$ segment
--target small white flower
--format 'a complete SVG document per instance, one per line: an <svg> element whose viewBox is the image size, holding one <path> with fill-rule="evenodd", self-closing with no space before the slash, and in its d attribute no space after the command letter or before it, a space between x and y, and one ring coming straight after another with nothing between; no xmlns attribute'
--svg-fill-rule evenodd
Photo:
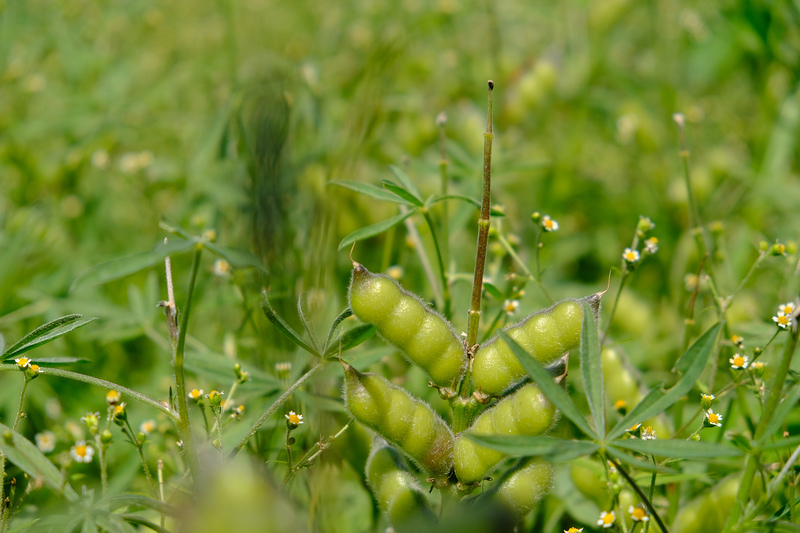
<svg viewBox="0 0 800 533"><path fill-rule="evenodd" d="M657 439L657 436L655 430L651 427L653 426L647 426L646 428L642 430L640 437L643 440L653 440Z"/></svg>
<svg viewBox="0 0 800 533"><path fill-rule="evenodd" d="M140 431L146 435L148 435L153 431L155 430L156 426L156 424L154 420L147 420L143 422L142 422L140 426Z"/></svg>
<svg viewBox="0 0 800 533"><path fill-rule="evenodd" d="M731 368L735 370L742 370L747 368L749 363L748 362L748 358L746 355L742 355L737 353L733 357L729 359L729 363L731 364Z"/></svg>
<svg viewBox="0 0 800 533"><path fill-rule="evenodd" d="M645 510L642 506L635 506L630 505L628 511L631 517L634 522L646 522L650 520Z"/></svg>
<svg viewBox="0 0 800 533"><path fill-rule="evenodd" d="M795 309L795 303L793 302L787 302L789 303L779 305L779 311L785 315L792 315Z"/></svg>
<svg viewBox="0 0 800 533"><path fill-rule="evenodd" d="M295 413L294 411L290 411L285 417L288 421L289 425L298 426L303 423L303 415Z"/></svg>
<svg viewBox="0 0 800 533"><path fill-rule="evenodd" d="M655 237L651 237L645 240L645 249L648 253L653 254L657 253L658 247L658 239Z"/></svg>
<svg viewBox="0 0 800 533"><path fill-rule="evenodd" d="M55 447L56 441L56 435L51 431L47 430L36 434L35 437L36 445L42 453L48 453L53 451Z"/></svg>
<svg viewBox="0 0 800 533"><path fill-rule="evenodd" d="M92 446L86 444L85 441L79 441L71 448L70 453L74 460L80 463L90 463L92 460L94 454L94 450Z"/></svg>
<svg viewBox="0 0 800 533"><path fill-rule="evenodd" d="M640 253L637 251L630 248L626 248L622 255L623 259L628 263L637 263L640 259Z"/></svg>
<svg viewBox="0 0 800 533"><path fill-rule="evenodd" d="M558 222L553 219L548 215L543 215L541 224L544 231L551 232L558 230L559 226Z"/></svg>
<svg viewBox="0 0 800 533"><path fill-rule="evenodd" d="M721 427L722 425L721 423L723 418L721 414L715 413L710 409L708 409L705 414L705 420L706 424L710 427L710 426Z"/></svg>
<svg viewBox="0 0 800 533"><path fill-rule="evenodd" d="M602 510L600 517L597 522L597 526L601 526L604 528L608 528L612 527L614 523L616 518L615 511L607 512Z"/></svg>
<svg viewBox="0 0 800 533"><path fill-rule="evenodd" d="M504 301L503 308L507 315L513 315L519 307L519 300L508 300L508 299Z"/></svg>
<svg viewBox="0 0 800 533"><path fill-rule="evenodd" d="M786 313L782 312L778 312L778 314L772 317L773 320L779 328L784 329L791 325L792 321L791 315L787 315Z"/></svg>

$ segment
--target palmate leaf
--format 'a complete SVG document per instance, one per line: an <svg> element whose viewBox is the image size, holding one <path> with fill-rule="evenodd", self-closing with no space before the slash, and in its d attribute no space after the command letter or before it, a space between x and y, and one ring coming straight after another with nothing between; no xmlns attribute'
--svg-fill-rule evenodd
<svg viewBox="0 0 800 533"><path fill-rule="evenodd" d="M302 337L289 326L273 309L269 301L266 291L264 290L261 305L262 310L267 318L288 338L297 345L315 356L320 357L320 353L302 339Z"/></svg>
<svg viewBox="0 0 800 533"><path fill-rule="evenodd" d="M391 192L402 198L406 200L412 204L418 207L422 207L424 205L422 201L411 193L402 187L388 180L382 180L382 186Z"/></svg>
<svg viewBox="0 0 800 533"><path fill-rule="evenodd" d="M47 486L70 501L74 502L78 500L79 496L63 478L62 472L31 442L21 435L4 424L0 423L0 432L4 435L0 442L0 451L14 464L32 478L43 481Z"/></svg>
<svg viewBox="0 0 800 533"><path fill-rule="evenodd" d="M376 331L375 325L367 324L362 324L344 333L328 346L325 352L325 357L329 357L339 353L343 353L359 345L375 335Z"/></svg>
<svg viewBox="0 0 800 533"><path fill-rule="evenodd" d="M30 332L17 342L6 350L2 357L2 361L7 361L21 354L39 346L48 343L97 319L94 317L85 317L79 314L71 314L51 321Z"/></svg>
<svg viewBox="0 0 800 533"><path fill-rule="evenodd" d="M599 445L591 441L568 440L547 436L514 436L498 435L486 436L476 435L466 432L466 436L477 443L492 449L500 451L512 457L543 456L552 461L568 461L584 455L590 455L599 449Z"/></svg>
<svg viewBox="0 0 800 533"><path fill-rule="evenodd" d="M97 265L76 279L69 290L74 291L82 286L106 283L133 274L162 262L167 256L187 251L195 246L195 240L175 239L166 243L162 242L158 243L152 250L116 259Z"/></svg>
<svg viewBox="0 0 800 533"><path fill-rule="evenodd" d="M583 315L580 340L580 368L583 383L596 431L600 437L604 437L606 433L605 422L605 411L604 388L600 346L594 314L588 304L583 303Z"/></svg>
<svg viewBox="0 0 800 533"><path fill-rule="evenodd" d="M395 165L389 165L390 170L398 180L401 186L413 196L417 201L421 200L420 192L404 170L400 167Z"/></svg>
<svg viewBox="0 0 800 533"><path fill-rule="evenodd" d="M500 337L507 343L529 375L551 402L586 435L595 440L599 440L596 434L567 393L554 381L550 373L535 359L531 356L510 337L505 331L500 331Z"/></svg>
<svg viewBox="0 0 800 533"><path fill-rule="evenodd" d="M360 229L353 232L344 238L338 246L338 250L342 250L356 241L365 239L377 235L386 231L395 225L403 221L415 213L417 209L415 207L405 212L397 215L389 219L383 221Z"/></svg>
<svg viewBox="0 0 800 533"><path fill-rule="evenodd" d="M329 184L338 186L349 189L376 199L387 201L409 206L413 205L412 203L383 188L374 185L356 182L333 180L328 182Z"/></svg>
<svg viewBox="0 0 800 533"><path fill-rule="evenodd" d="M723 457L736 457L744 454L738 449L726 444L702 441L695 442L690 440L672 439L657 439L653 440L633 439L621 439L608 445L649 455L674 458L693 459Z"/></svg>
<svg viewBox="0 0 800 533"><path fill-rule="evenodd" d="M687 369L683 377L671 388L663 393L658 387L650 391L642 401L638 404L624 417L618 423L608 434L608 440L612 440L620 436L630 427L662 412L671 406L690 391L703 370L716 340L721 325L717 324L705 332L687 351L682 358L684 362L683 366Z"/></svg>

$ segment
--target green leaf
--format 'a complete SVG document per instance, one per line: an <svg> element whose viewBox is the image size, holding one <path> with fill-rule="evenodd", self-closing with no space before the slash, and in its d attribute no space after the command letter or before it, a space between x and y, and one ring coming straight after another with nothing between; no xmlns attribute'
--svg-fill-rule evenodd
<svg viewBox="0 0 800 533"><path fill-rule="evenodd" d="M416 212L416 207L406 212L397 215L389 219L383 221L360 229L353 232L343 239L338 246L338 250L342 250L356 241L361 240L380 234L408 218Z"/></svg>
<svg viewBox="0 0 800 533"><path fill-rule="evenodd" d="M551 460L567 461L581 456L593 454L600 446L590 441L568 440L547 436L511 436L503 435L481 436L465 432L464 435L481 445L500 451L513 457L544 456Z"/></svg>
<svg viewBox="0 0 800 533"><path fill-rule="evenodd" d="M340 186L377 199L410 206L412 205L410 202L383 188L374 185L355 182L350 182L333 180L328 182L328 184Z"/></svg>
<svg viewBox="0 0 800 533"><path fill-rule="evenodd" d="M580 366L582 379L588 402L597 433L602 437L606 435L605 415L604 385L602 367L600 346L593 312L587 303L583 303L583 315L580 339Z"/></svg>
<svg viewBox="0 0 800 533"><path fill-rule="evenodd" d="M210 242L206 242L202 245L216 255L220 256L233 266L240 269L249 268L256 268L264 271L263 261L256 255L246 251L231 248Z"/></svg>
<svg viewBox="0 0 800 533"><path fill-rule="evenodd" d="M767 426L763 435L756 444L757 447L762 447L779 429L794 408L796 408L800 399L800 386L795 385L794 390L790 391L789 393L777 407L774 412L772 417Z"/></svg>
<svg viewBox="0 0 800 533"><path fill-rule="evenodd" d="M172 234L177 235L187 240L195 243L198 242L198 238L189 232L167 218L162 215L159 220L159 227L165 231Z"/></svg>
<svg viewBox="0 0 800 533"><path fill-rule="evenodd" d="M362 324L348 331L339 337L329 346L325 352L325 358L329 357L333 355L337 355L341 345L341 352L343 353L359 345L375 335L376 331L375 326L368 324Z"/></svg>
<svg viewBox="0 0 800 533"><path fill-rule="evenodd" d="M11 347L3 354L2 361L6 361L32 349L52 341L97 319L94 317L84 317L78 314L72 314L54 320L43 325L26 335Z"/></svg>
<svg viewBox="0 0 800 533"><path fill-rule="evenodd" d="M500 302L504 302L505 299L504 296L498 288L493 284L484 280L483 285L482 285L487 294L491 295L495 299Z"/></svg>
<svg viewBox="0 0 800 533"><path fill-rule="evenodd" d="M726 444L712 442L675 439L657 439L653 440L631 439L621 439L608 444L611 446L626 449L644 454L664 457L690 459L724 457L735 457L743 455L739 449Z"/></svg>
<svg viewBox="0 0 800 533"><path fill-rule="evenodd" d="M675 473L675 470L673 469L655 464L652 461L640 459L621 450L610 445L606 450L608 454L622 462L642 470L660 472ZM617 441L612 444L616 445Z"/></svg>
<svg viewBox="0 0 800 533"><path fill-rule="evenodd" d="M502 330L498 333L515 354L529 375L551 402L586 435L595 440L599 440L596 434L592 429L569 396L553 379L546 369Z"/></svg>
<svg viewBox="0 0 800 533"><path fill-rule="evenodd" d="M161 513L173 516L177 514L177 509L173 506L169 504L141 494L124 493L105 498L97 503L96 506L104 508L110 511L114 511L126 507L132 506L149 508Z"/></svg>
<svg viewBox="0 0 800 533"><path fill-rule="evenodd" d="M620 436L630 427L662 412L672 405L691 390L704 368L709 355L714 346L717 335L721 327L719 323L708 330L690 347L682 358L686 358L686 373L672 388L665 392L661 392L658 388L654 389L624 417L616 425L608 434L608 440L612 440Z"/></svg>
<svg viewBox="0 0 800 533"><path fill-rule="evenodd" d="M382 180L382 186L391 192L406 200L412 204L418 207L422 207L424 205L422 201L411 193L400 186L388 180Z"/></svg>
<svg viewBox="0 0 800 533"><path fill-rule="evenodd" d="M195 247L195 241L191 240L175 240L157 244L152 250L116 259L97 265L76 279L69 290L73 291L82 286L106 283L135 273L146 268L153 266L164 261L167 256L187 251Z"/></svg>
<svg viewBox="0 0 800 533"><path fill-rule="evenodd" d="M395 165L389 165L390 170L398 180L404 189L410 193L418 200L422 197L421 196L418 190L413 182L402 168Z"/></svg>
<svg viewBox="0 0 800 533"><path fill-rule="evenodd" d="M77 363L90 362L90 360L86 358L63 356L51 356L53 357L35 358L33 361L41 366L50 366L67 365Z"/></svg>
<svg viewBox="0 0 800 533"><path fill-rule="evenodd" d="M341 322L353 315L352 309L348 307L336 318L331 326L324 345L326 353L331 346L331 340L335 334L338 327Z"/></svg>
<svg viewBox="0 0 800 533"><path fill-rule="evenodd" d="M303 340L300 335L291 328L274 310L271 306L266 291L264 291L261 306L262 309L267 318L286 336L297 345L310 353L319 357L321 356L317 351Z"/></svg>
<svg viewBox="0 0 800 533"><path fill-rule="evenodd" d="M464 201L473 205L479 210L481 209L481 203L473 198L461 195L456 195L450 194L448 195L434 195L429 199L428 204L432 205L441 201L454 199ZM490 211L490 216L503 217L506 215L502 210L492 207Z"/></svg>
<svg viewBox="0 0 800 533"><path fill-rule="evenodd" d="M800 435L788 438L779 437L777 441L772 443L768 443L761 446L759 448L764 451L771 450L779 450L779 449L795 447L795 446L800 445Z"/></svg>
<svg viewBox="0 0 800 533"><path fill-rule="evenodd" d="M0 451L5 454L8 460L34 479L43 481L50 488L73 503L79 499L78 495L62 477L62 472L32 443L21 435L4 424L0 423L0 432L3 436L0 440Z"/></svg>

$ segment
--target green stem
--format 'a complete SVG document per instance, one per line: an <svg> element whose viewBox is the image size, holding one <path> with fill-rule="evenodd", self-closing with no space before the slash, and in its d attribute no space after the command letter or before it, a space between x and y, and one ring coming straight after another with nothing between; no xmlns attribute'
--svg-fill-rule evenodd
<svg viewBox="0 0 800 533"><path fill-rule="evenodd" d="M637 494L641 500L649 510L653 518L657 522L663 533L668 533L668 529L664 524L659 515L652 504L651 500L644 493L641 488L637 485L635 481L622 466L621 463L614 458L607 456L608 460L612 462L617 469L623 476L631 487Z"/></svg>
<svg viewBox="0 0 800 533"><path fill-rule="evenodd" d="M547 290L541 280L541 273L539 269L539 256L538 247L539 237L537 236L535 247L537 274L533 275L531 271L527 267L507 240L501 233L497 232L496 237L506 251L512 259L522 270L526 277L537 283L543 293L548 300L550 304L554 304L554 299Z"/></svg>
<svg viewBox="0 0 800 533"><path fill-rule="evenodd" d="M441 194L443 197L448 195L449 180L448 169L449 164L446 151L446 135L445 131L446 117L443 112L437 118L437 122L440 126L440 157L439 166L441 182ZM442 256L446 265L448 264L450 255L449 244L449 211L447 202L442 202L441 209L441 223L443 239L442 244Z"/></svg>
<svg viewBox="0 0 800 533"><path fill-rule="evenodd" d="M5 506L5 483L6 473L5 469L6 463L6 458L4 454L0 453L0 517L2 517L2 521L0 521L0 532L4 532L8 525L11 513L11 509ZM23 370L23 385L20 394L19 403L12 430L15 431L22 416L25 394L29 380ZM7 366L19 370L18 365L2 365Z"/></svg>
<svg viewBox="0 0 800 533"><path fill-rule="evenodd" d="M139 402L158 410L170 417L173 421L177 421L177 414L165 405L133 390L105 380L70 371L45 367L40 367L41 374L66 378L91 384L102 388L116 390ZM18 370L17 365L0 365L0 371L14 370Z"/></svg>
<svg viewBox="0 0 800 533"><path fill-rule="evenodd" d="M13 431L16 431L19 423L22 417L23 410L24 404L24 400L27 387L30 380L24 375L24 380L19 400L18 407L14 422L12 428Z"/></svg>
<svg viewBox="0 0 800 533"><path fill-rule="evenodd" d="M493 115L492 93L494 86L493 82L489 81L487 130L484 134L484 154L482 200L480 218L478 222L479 233L478 238L476 260L473 282L473 290L470 309L468 315L467 347L470 351L477 342L481 311L482 288L490 225L491 195L491 159L493 135L492 125Z"/></svg>
<svg viewBox="0 0 800 533"><path fill-rule="evenodd" d="M619 300L625 285L630 275L630 271L626 269L623 273L619 288L614 301L606 326L601 339L601 349L608 336L613 319L615 313L618 306Z"/></svg>
<svg viewBox="0 0 800 533"><path fill-rule="evenodd" d="M197 245L194 251L189 283L185 303L183 307L178 336L173 359L175 376L178 413L179 417L177 422L179 435L183 443L183 447L189 468L195 485L199 484L200 467L194 440L191 430L187 402L187 397L184 370L185 350L186 337L193 296L203 246Z"/></svg>
<svg viewBox="0 0 800 533"><path fill-rule="evenodd" d="M793 356L797 346L800 328L796 327L786 345L772 384L767 402L754 435L754 440L757 444L762 438L780 401ZM753 481L760 462L760 451L755 447L748 457L743 478L740 484L736 499L725 526L724 532L731 532L738 523L749 496Z"/></svg>
<svg viewBox="0 0 800 533"><path fill-rule="evenodd" d="M324 360L319 362L309 370L302 376L274 402L270 406L259 418L254 424L248 432L241 440L231 451L228 456L229 460L233 459L249 440L258 430L265 421L288 399L291 394L313 375L326 365L330 361Z"/></svg>
<svg viewBox="0 0 800 533"><path fill-rule="evenodd" d="M100 435L96 435L95 439L95 443L98 448L99 454L101 477L102 494L105 499L108 495L108 473L106 457L106 446L101 441Z"/></svg>
<svg viewBox="0 0 800 533"><path fill-rule="evenodd" d="M653 471L651 475L651 481L649 489L649 498L651 502L653 500L657 473L658 472ZM644 533L648 533L649 529L650 522L648 519L644 526ZM655 458L652 454L650 457L654 465L658 466L657 465Z"/></svg>
<svg viewBox="0 0 800 533"><path fill-rule="evenodd" d="M434 246L437 256L439 267L439 272L444 304L442 313L446 318L450 319L451 311L451 301L448 281L447 280L445 270L445 265L435 226L429 211L424 210L423 215L429 228Z"/></svg>

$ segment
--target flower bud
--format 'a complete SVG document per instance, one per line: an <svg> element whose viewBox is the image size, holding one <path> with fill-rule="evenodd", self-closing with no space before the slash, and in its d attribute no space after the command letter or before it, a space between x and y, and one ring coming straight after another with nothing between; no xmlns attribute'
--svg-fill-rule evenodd
<svg viewBox="0 0 800 533"><path fill-rule="evenodd" d="M102 444L107 445L111 443L113 439L113 435L111 431L107 429L106 429L101 432L100 439Z"/></svg>
<svg viewBox="0 0 800 533"><path fill-rule="evenodd" d="M702 409L707 411L713 404L715 397L713 394L701 394L701 405Z"/></svg>
<svg viewBox="0 0 800 533"><path fill-rule="evenodd" d="M786 254L786 246L780 243L774 243L770 249L770 255L775 256L785 256Z"/></svg>

